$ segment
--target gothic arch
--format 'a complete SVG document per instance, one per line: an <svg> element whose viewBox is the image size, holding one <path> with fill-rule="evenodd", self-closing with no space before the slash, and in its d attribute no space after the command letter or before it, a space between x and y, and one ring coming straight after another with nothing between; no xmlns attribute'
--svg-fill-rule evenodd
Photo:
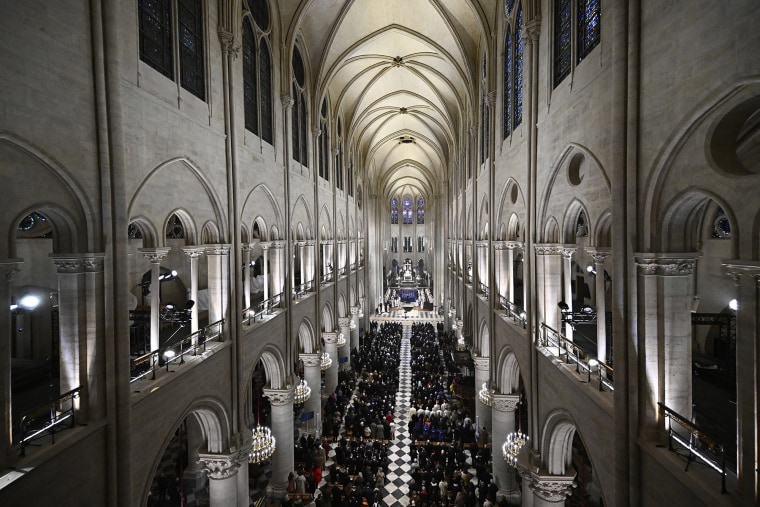
<svg viewBox="0 0 760 507"><path fill-rule="evenodd" d="M572 458L572 441L577 427L571 415L567 412L563 410L557 410L549 414L545 422L542 434L542 446L541 453L544 463L550 475L556 475L561 476L566 474L567 467L571 466Z"/></svg>
<svg viewBox="0 0 760 507"><path fill-rule="evenodd" d="M589 237L591 228L589 224L591 223L588 210L581 200L575 198L568 204L563 220L562 234L559 242L567 244L578 244L578 237L584 237L577 227L579 214L583 211L586 222L586 226L585 237Z"/></svg>
<svg viewBox="0 0 760 507"><path fill-rule="evenodd" d="M478 339L477 348L481 357L490 357L490 335L488 325L484 317L479 324L478 334L477 341Z"/></svg>
<svg viewBox="0 0 760 507"><path fill-rule="evenodd" d="M504 349L501 354L497 369L498 374L496 380L499 392L503 394L518 394L520 383L520 367L515 353L510 349Z"/></svg>
<svg viewBox="0 0 760 507"><path fill-rule="evenodd" d="M338 312L338 317L346 317L348 316L347 312L347 308L344 294L342 291L339 295L337 306Z"/></svg>
<svg viewBox="0 0 760 507"><path fill-rule="evenodd" d="M176 208L168 213L168 214L163 221L162 233L160 237L160 243L165 246L166 244L166 230L169 220L175 215L181 220L184 231L184 239L185 245L195 245L199 244L198 240L197 227L190 213L182 208Z"/></svg>
<svg viewBox="0 0 760 507"><path fill-rule="evenodd" d="M333 311L332 307L328 301L323 305L321 318L322 332L331 332L334 330L333 315Z"/></svg>
<svg viewBox="0 0 760 507"><path fill-rule="evenodd" d="M559 227L556 220L553 216L548 219L544 228L543 241L545 243L559 243L560 239L559 232Z"/></svg>
<svg viewBox="0 0 760 507"><path fill-rule="evenodd" d="M158 246L157 238L158 234L153 223L147 218L141 215L138 215L131 220L130 224L135 224L139 229L143 237L143 247L148 248L154 248Z"/></svg>
<svg viewBox="0 0 760 507"><path fill-rule="evenodd" d="M261 353L259 358L262 362L271 389L282 389L286 382L286 368L280 351L272 346L267 346ZM253 368L251 368L251 376L253 372ZM254 365L259 362L255 361ZM250 385L250 377L249 382Z"/></svg>
<svg viewBox="0 0 760 507"><path fill-rule="evenodd" d="M317 349L315 339L314 329L310 320L305 317L299 325L298 336L300 348L300 352L309 354L313 353Z"/></svg>
<svg viewBox="0 0 760 507"><path fill-rule="evenodd" d="M266 184L263 183L256 186L249 192L244 201L241 210L241 220L244 222L254 223L258 221L262 234L266 234L267 228L276 227L277 231L282 230L283 219L281 211L273 194ZM269 236L268 240L280 239L278 235L274 234Z"/></svg>

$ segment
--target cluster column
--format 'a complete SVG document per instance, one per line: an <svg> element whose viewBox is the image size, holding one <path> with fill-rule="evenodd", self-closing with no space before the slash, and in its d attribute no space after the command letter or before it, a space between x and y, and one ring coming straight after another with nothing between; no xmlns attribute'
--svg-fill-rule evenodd
<svg viewBox="0 0 760 507"><path fill-rule="evenodd" d="M322 335L325 345L325 352L327 352L332 361L331 365L325 372L325 389L328 396L335 392L338 382L338 370L337 339L337 333L333 332L323 332Z"/></svg>
<svg viewBox="0 0 760 507"><path fill-rule="evenodd" d="M476 356L473 359L475 366L475 393L479 392L485 382L486 387L490 388L490 357ZM478 430L484 427L491 433L492 426L491 421L491 409L478 400L476 403L476 419L479 425Z"/></svg>
<svg viewBox="0 0 760 507"><path fill-rule="evenodd" d="M317 353L301 353L299 356L304 365L304 378L308 385L312 391L310 398L304 403L304 412L314 412L314 419L316 422L316 431L318 436L321 429L321 354Z"/></svg>
<svg viewBox="0 0 760 507"><path fill-rule="evenodd" d="M294 468L294 451L293 388L283 389L273 389L263 388L263 394L270 400L272 432L276 440L276 450L272 458L272 475L269 486L276 497L284 497L287 489L288 475Z"/></svg>
<svg viewBox="0 0 760 507"><path fill-rule="evenodd" d="M507 435L515 431L515 414L521 396L512 394L493 394L492 423L493 427L492 438L492 472L498 491L498 497L505 497L510 504L520 503L521 495L516 480L516 473L514 468L510 466L501 458L499 445L506 440Z"/></svg>
<svg viewBox="0 0 760 507"><path fill-rule="evenodd" d="M339 333L343 335L345 343L337 349L340 356L331 356L333 359L338 361L340 370L345 371L350 370L350 355L351 343L353 341L350 328L351 318L345 317L338 318ZM331 394L332 390L328 393ZM337 346L337 340L336 342L336 348Z"/></svg>

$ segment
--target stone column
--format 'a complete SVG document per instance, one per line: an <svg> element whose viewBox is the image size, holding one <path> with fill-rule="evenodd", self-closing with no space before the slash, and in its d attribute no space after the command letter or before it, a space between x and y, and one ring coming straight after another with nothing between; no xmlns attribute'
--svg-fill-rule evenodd
<svg viewBox="0 0 760 507"><path fill-rule="evenodd" d="M59 325L60 339L59 346L60 368L60 395L83 385L80 379L80 370L87 367L85 358L86 348L84 336L86 325L86 307L84 283L84 269L81 256L73 254L71 255L56 255L53 259L58 272ZM158 349L158 310L156 310L156 347L153 346L153 312L151 316L151 350ZM151 302L156 298L156 308L158 308L158 290L154 290L158 283L151 285ZM158 270L152 274L158 279ZM80 396L80 403L84 396Z"/></svg>
<svg viewBox="0 0 760 507"><path fill-rule="evenodd" d="M553 244L536 244L535 248L537 256L537 267L540 273L538 280L543 282L539 286L539 301L541 308L539 312L542 317L544 323L554 329L559 331L559 310L558 303L560 299L562 280L562 275L561 271L562 267L561 260L562 249L561 245Z"/></svg>
<svg viewBox="0 0 760 507"><path fill-rule="evenodd" d="M323 332L322 337L325 343L324 351L327 352L332 360L332 364L325 372L325 391L328 396L335 392L338 382L338 368L337 333L333 332Z"/></svg>
<svg viewBox="0 0 760 507"><path fill-rule="evenodd" d="M314 419L316 423L316 436L320 436L321 427L321 354L317 353L301 353L299 356L304 365L304 378L308 385L312 389L311 397L304 403L304 412L314 412Z"/></svg>
<svg viewBox="0 0 760 507"><path fill-rule="evenodd" d="M186 247L182 249L190 257L190 275L191 287L190 300L196 301L191 310L191 332L194 333L199 330L198 314L199 310L198 297L198 282L199 276L198 265L198 261L201 255L203 255L205 251L205 247ZM197 346L197 336L193 341L193 346Z"/></svg>
<svg viewBox="0 0 760 507"><path fill-rule="evenodd" d="M208 476L209 480L209 489L210 505L217 506L238 506L238 488L237 477L240 466L239 457L237 451L230 454L211 454L199 453L198 458L199 462Z"/></svg>
<svg viewBox="0 0 760 507"><path fill-rule="evenodd" d="M306 262L305 258L306 254L306 242L302 241L298 243L298 253L300 272L300 283L303 291L306 281L306 274L305 270Z"/></svg>
<svg viewBox="0 0 760 507"><path fill-rule="evenodd" d="M458 318L455 321L455 331L457 339L459 343L463 343L464 341L463 330L463 320Z"/></svg>
<svg viewBox="0 0 760 507"><path fill-rule="evenodd" d="M342 334L346 341L345 345L342 346L337 349L339 356L331 356L334 361L339 361L339 369L342 371L350 370L350 353L351 345L353 340L350 328L351 318L345 317L338 318L339 333ZM340 362L340 359L345 358L344 362ZM328 394L332 394L331 390Z"/></svg>
<svg viewBox="0 0 760 507"><path fill-rule="evenodd" d="M106 392L105 337L104 278L104 254L84 254L83 259L85 302L85 325L83 336L83 340L80 344L80 357L84 359L79 364L80 376L80 384L83 388L82 395L83 399L78 422L86 423L88 419L96 419L106 416L107 409Z"/></svg>
<svg viewBox="0 0 760 507"><path fill-rule="evenodd" d="M351 306L350 309L351 318L351 322L348 326L353 326L353 328L350 327L350 345L351 349L358 349L359 345L359 318L360 306Z"/></svg>
<svg viewBox="0 0 760 507"><path fill-rule="evenodd" d="M306 279L308 285L307 289L312 291L314 287L315 277L315 240L310 240L306 242L306 256L308 261L306 265L307 274Z"/></svg>
<svg viewBox="0 0 760 507"><path fill-rule="evenodd" d="M490 389L490 357L474 356L473 359L475 366L475 389L476 395L481 390L484 383ZM491 407L486 406L478 400L475 404L475 415L479 425L478 430L485 426L488 432L492 433L491 414Z"/></svg>
<svg viewBox="0 0 760 507"><path fill-rule="evenodd" d="M491 435L492 439L492 472L498 491L497 496L500 498L505 497L510 504L520 504L521 496L516 479L516 470L507 464L501 456L501 446L506 440L507 435L515 431L515 414L521 396L513 394L493 394L492 421L493 431Z"/></svg>
<svg viewBox="0 0 760 507"><path fill-rule="evenodd" d="M160 338L159 331L160 295L160 284L159 277L161 260L170 252L170 247L163 247L159 248L142 248L138 250L150 261L151 265L150 305L151 306L150 327L150 351L156 351L159 347Z"/></svg>
<svg viewBox="0 0 760 507"><path fill-rule="evenodd" d="M4 470L8 467L14 465L17 460L17 453L12 446L12 427L11 396L12 392L11 365L11 345L13 336L12 327L12 316L10 311L0 311L0 402L2 422L2 434L0 442L0 470ZM0 264L0 308L9 309L11 305L13 289L13 280L24 260L18 259L1 259Z"/></svg>
<svg viewBox="0 0 760 507"><path fill-rule="evenodd" d="M601 363L607 363L607 353L606 318L606 290L605 261L611 254L610 249L587 249L588 254L593 258L595 262L596 277L595 283L596 301L597 323L597 360ZM689 342L691 339L691 332L689 323ZM692 359L689 355L689 363Z"/></svg>
<svg viewBox="0 0 760 507"><path fill-rule="evenodd" d="M228 289L229 279L229 245L220 244L206 247L206 253L208 260L208 289L209 311L209 324L213 323L225 318L227 314L229 293ZM225 329L230 328L225 325Z"/></svg>
<svg viewBox="0 0 760 507"><path fill-rule="evenodd" d="M575 484L573 477L553 476L543 476L531 473L532 479L530 487L533 493L533 507L557 507L565 505L565 501Z"/></svg>
<svg viewBox="0 0 760 507"><path fill-rule="evenodd" d="M509 273L505 269L505 243L502 241L493 241L494 257L494 261L496 273L495 277L496 285L493 289L495 300L498 309L500 307L502 297L506 298L507 292L507 286Z"/></svg>
<svg viewBox="0 0 760 507"><path fill-rule="evenodd" d="M252 248L250 244L242 244L241 246L243 261L243 304L245 309L250 309L251 305L251 254Z"/></svg>
<svg viewBox="0 0 760 507"><path fill-rule="evenodd" d="M723 263L727 274L733 278L736 284L736 297L738 305L736 312L736 356L737 386L737 424L738 440L742 444L738 446L737 473L737 491L742 505L760 505L760 477L755 470L760 459L760 434L757 423L757 414L760 407L760 377L756 374L760 368L760 340L757 333L760 328L759 302L760 262L754 261L730 260Z"/></svg>
<svg viewBox="0 0 760 507"><path fill-rule="evenodd" d="M507 256L507 270L508 274L507 291L506 297L510 302L515 303L515 284L514 261L514 252L516 248L519 248L519 243L512 241L505 244ZM525 306L523 302L523 307Z"/></svg>
<svg viewBox="0 0 760 507"><path fill-rule="evenodd" d="M276 450L272 458L272 474L268 488L276 498L283 498L286 494L289 473L294 470L294 445L293 394L293 387L285 389L273 389L263 388L263 394L270 400L271 408L271 426L272 433L276 440Z"/></svg>
<svg viewBox="0 0 760 507"><path fill-rule="evenodd" d="M565 246L562 248L563 268L564 290L563 289L564 301L568 306L570 314L572 314L573 308L572 279L572 258L574 253L578 248L574 246ZM573 341L573 327L569 324L565 326L564 333L566 337L569 341Z"/></svg>
<svg viewBox="0 0 760 507"><path fill-rule="evenodd" d="M269 254L268 254L271 244L272 243L265 242L260 244L262 249L263 267L264 288L264 292L263 297L265 302L269 297Z"/></svg>
<svg viewBox="0 0 760 507"><path fill-rule="evenodd" d="M272 295L275 296L282 293L284 289L283 256L284 241L272 241L271 246L273 258L272 277Z"/></svg>

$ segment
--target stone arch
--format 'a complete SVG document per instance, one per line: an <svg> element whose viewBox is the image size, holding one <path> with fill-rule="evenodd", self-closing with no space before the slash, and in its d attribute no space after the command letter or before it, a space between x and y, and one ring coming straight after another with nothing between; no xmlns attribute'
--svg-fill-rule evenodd
<svg viewBox="0 0 760 507"><path fill-rule="evenodd" d="M560 239L560 231L556 220L553 216L548 219L544 228L543 241L545 243L559 243Z"/></svg>
<svg viewBox="0 0 760 507"><path fill-rule="evenodd" d="M496 372L498 372L496 380L499 392L503 394L518 394L520 385L520 367L515 353L510 349L504 349L501 354Z"/></svg>
<svg viewBox="0 0 760 507"><path fill-rule="evenodd" d="M48 222L52 229L53 252L58 253L69 253L74 252L77 227L74 219L65 211L51 203L41 203L33 207L27 209L16 215L10 225L8 236L9 251L13 259L17 254L17 228L21 221L32 212L38 212L48 219ZM127 231L124 231L125 236Z"/></svg>
<svg viewBox="0 0 760 507"><path fill-rule="evenodd" d="M331 332L334 330L333 315L333 311L332 307L328 301L323 306L321 320L321 326L323 332Z"/></svg>
<svg viewBox="0 0 760 507"><path fill-rule="evenodd" d="M163 232L160 237L163 245L166 245L166 231L169 220L176 215L180 220L184 229L184 241L185 245L194 245L198 244L198 238L197 229L194 221L189 212L182 208L176 208L168 213L163 222Z"/></svg>
<svg viewBox="0 0 760 507"><path fill-rule="evenodd" d="M559 242L567 244L577 244L580 242L589 241L578 238L589 238L591 229L589 213L587 207L579 199L575 198L567 206L563 221L562 234ZM583 211L586 221L585 237L578 229L578 218L581 211Z"/></svg>
<svg viewBox="0 0 760 507"><path fill-rule="evenodd" d="M286 382L287 371L280 351L272 346L267 346L262 351L259 358L262 362L271 389L282 389Z"/></svg>
<svg viewBox="0 0 760 507"><path fill-rule="evenodd" d="M219 230L216 224L212 221L207 221L202 228L201 236L201 240L200 244L217 244L221 242L221 239L219 234ZM248 243L247 236L247 229L241 227L241 236L244 243Z"/></svg>
<svg viewBox="0 0 760 507"><path fill-rule="evenodd" d="M140 215L133 218L130 224L135 224L140 231L143 237L143 246L146 248L154 248L158 246L157 240L158 234L154 225L150 220L145 217Z"/></svg>
<svg viewBox="0 0 760 507"><path fill-rule="evenodd" d="M300 195L297 199L292 209L291 224L298 223L302 223L304 228L304 229L313 230L313 223L312 214L307 202L303 195Z"/></svg>
<svg viewBox="0 0 760 507"><path fill-rule="evenodd" d="M489 212L490 208L488 199L485 193L481 196L481 204L478 219L478 229L479 239L484 240L488 239L489 235L489 228L490 216Z"/></svg>
<svg viewBox="0 0 760 507"><path fill-rule="evenodd" d="M258 216L252 221L251 232L251 240L258 240L262 242L267 242L269 235L269 233L266 222L263 217Z"/></svg>
<svg viewBox="0 0 760 507"><path fill-rule="evenodd" d="M241 221L249 223L258 223L262 234L266 235L266 231L274 227L278 231L282 230L283 221L282 217L282 213L277 203L277 200L268 186L262 183L254 187L245 198L241 210ZM262 240L272 240L279 239L279 235L271 235L266 239L262 238Z"/></svg>
<svg viewBox="0 0 760 507"><path fill-rule="evenodd" d="M298 334L299 343L301 352L309 354L314 352L317 348L314 336L314 329L310 320L305 317L299 325Z"/></svg>
<svg viewBox="0 0 760 507"><path fill-rule="evenodd" d="M508 225L506 233L506 239L512 241L519 240L519 229L520 231L519 219L516 213L512 213L509 219Z"/></svg>
<svg viewBox="0 0 760 507"><path fill-rule="evenodd" d="M480 322L478 330L477 344L477 348L481 357L490 357L490 335L488 325L484 317Z"/></svg>
<svg viewBox="0 0 760 507"><path fill-rule="evenodd" d="M251 239L249 231L247 226L243 223L241 223L241 242L244 244L250 243ZM206 223L208 224L204 224L204 229L205 229L207 225L211 224L216 225L212 223Z"/></svg>
<svg viewBox="0 0 760 507"><path fill-rule="evenodd" d="M600 216L593 234L594 241L594 245L598 247L611 247L611 236L612 214L609 209L604 211L602 215Z"/></svg>
<svg viewBox="0 0 760 507"><path fill-rule="evenodd" d="M571 466L572 460L572 442L577 426L569 413L563 410L557 410L549 414L545 422L542 434L542 444L541 453L544 463L550 475L556 475L561 476L566 474L567 467Z"/></svg>
<svg viewBox="0 0 760 507"><path fill-rule="evenodd" d="M337 306L338 312L338 317L346 317L348 316L347 311L347 307L344 294L342 291L339 295L338 300Z"/></svg>

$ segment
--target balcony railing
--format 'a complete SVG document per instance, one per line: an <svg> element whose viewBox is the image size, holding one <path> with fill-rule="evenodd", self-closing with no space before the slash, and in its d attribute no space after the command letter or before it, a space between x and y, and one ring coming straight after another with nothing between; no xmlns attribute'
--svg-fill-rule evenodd
<svg viewBox="0 0 760 507"><path fill-rule="evenodd" d="M553 352L553 349L557 348L557 355L561 361L564 354L564 362L568 364L575 363L577 374L587 373L589 383L596 367L600 392L604 390L605 385L610 391L614 391L614 384L612 380L613 368L607 364L599 362L592 358L582 349L573 342L568 340L560 332L541 322L541 328L543 332L542 346Z"/></svg>
<svg viewBox="0 0 760 507"><path fill-rule="evenodd" d="M270 314L273 308L281 307L283 293L280 293L263 301L250 308L243 310L243 324L248 325L254 323L258 320L263 320L264 316Z"/></svg>
<svg viewBox="0 0 760 507"><path fill-rule="evenodd" d="M191 334L169 342L160 348L131 360L130 371L130 383L140 380L151 374L151 380L155 380L157 367L160 368L164 366L169 370L171 364L179 365L184 364L186 355L197 355L198 351L202 353L206 351L206 343L219 340L222 335L224 320L222 319L207 326Z"/></svg>
<svg viewBox="0 0 760 507"><path fill-rule="evenodd" d="M333 272L331 271L327 273L326 273L321 276L320 282L323 286L324 285L332 281L333 276Z"/></svg>
<svg viewBox="0 0 760 507"><path fill-rule="evenodd" d="M313 284L313 280L305 282L301 284L296 285L293 290L292 297L294 300L302 297L306 295L311 289Z"/></svg>
<svg viewBox="0 0 760 507"><path fill-rule="evenodd" d="M516 322L520 322L524 328L527 324L527 316L525 312L522 308L508 300L503 296L499 296L500 307L505 310L507 316L512 318Z"/></svg>
<svg viewBox="0 0 760 507"><path fill-rule="evenodd" d="M479 285L480 293L484 295L487 300L489 297L489 287L485 284L479 281Z"/></svg>
<svg viewBox="0 0 760 507"><path fill-rule="evenodd" d="M726 483L727 472L725 450L724 446L700 429L698 425L658 401L658 405L663 411L668 420L668 446L670 451L675 451L673 444L674 440L688 452L687 458L689 463L697 459L717 472L721 475L721 494L727 494ZM677 424L680 429L673 429L673 423ZM688 472L688 463L686 469Z"/></svg>
<svg viewBox="0 0 760 507"><path fill-rule="evenodd" d="M352 263L351 265L350 263L350 271L352 272L356 271L357 267L356 263Z"/></svg>
<svg viewBox="0 0 760 507"><path fill-rule="evenodd" d="M338 269L338 273L340 277L341 276L345 275L346 271L345 267L341 267Z"/></svg>
<svg viewBox="0 0 760 507"><path fill-rule="evenodd" d="M33 441L46 435L50 435L54 445L56 433L75 426L75 399L79 399L80 386L61 395L56 399L34 408L26 412L22 415L20 424L21 430L19 443L21 456L26 456L26 446Z"/></svg>

